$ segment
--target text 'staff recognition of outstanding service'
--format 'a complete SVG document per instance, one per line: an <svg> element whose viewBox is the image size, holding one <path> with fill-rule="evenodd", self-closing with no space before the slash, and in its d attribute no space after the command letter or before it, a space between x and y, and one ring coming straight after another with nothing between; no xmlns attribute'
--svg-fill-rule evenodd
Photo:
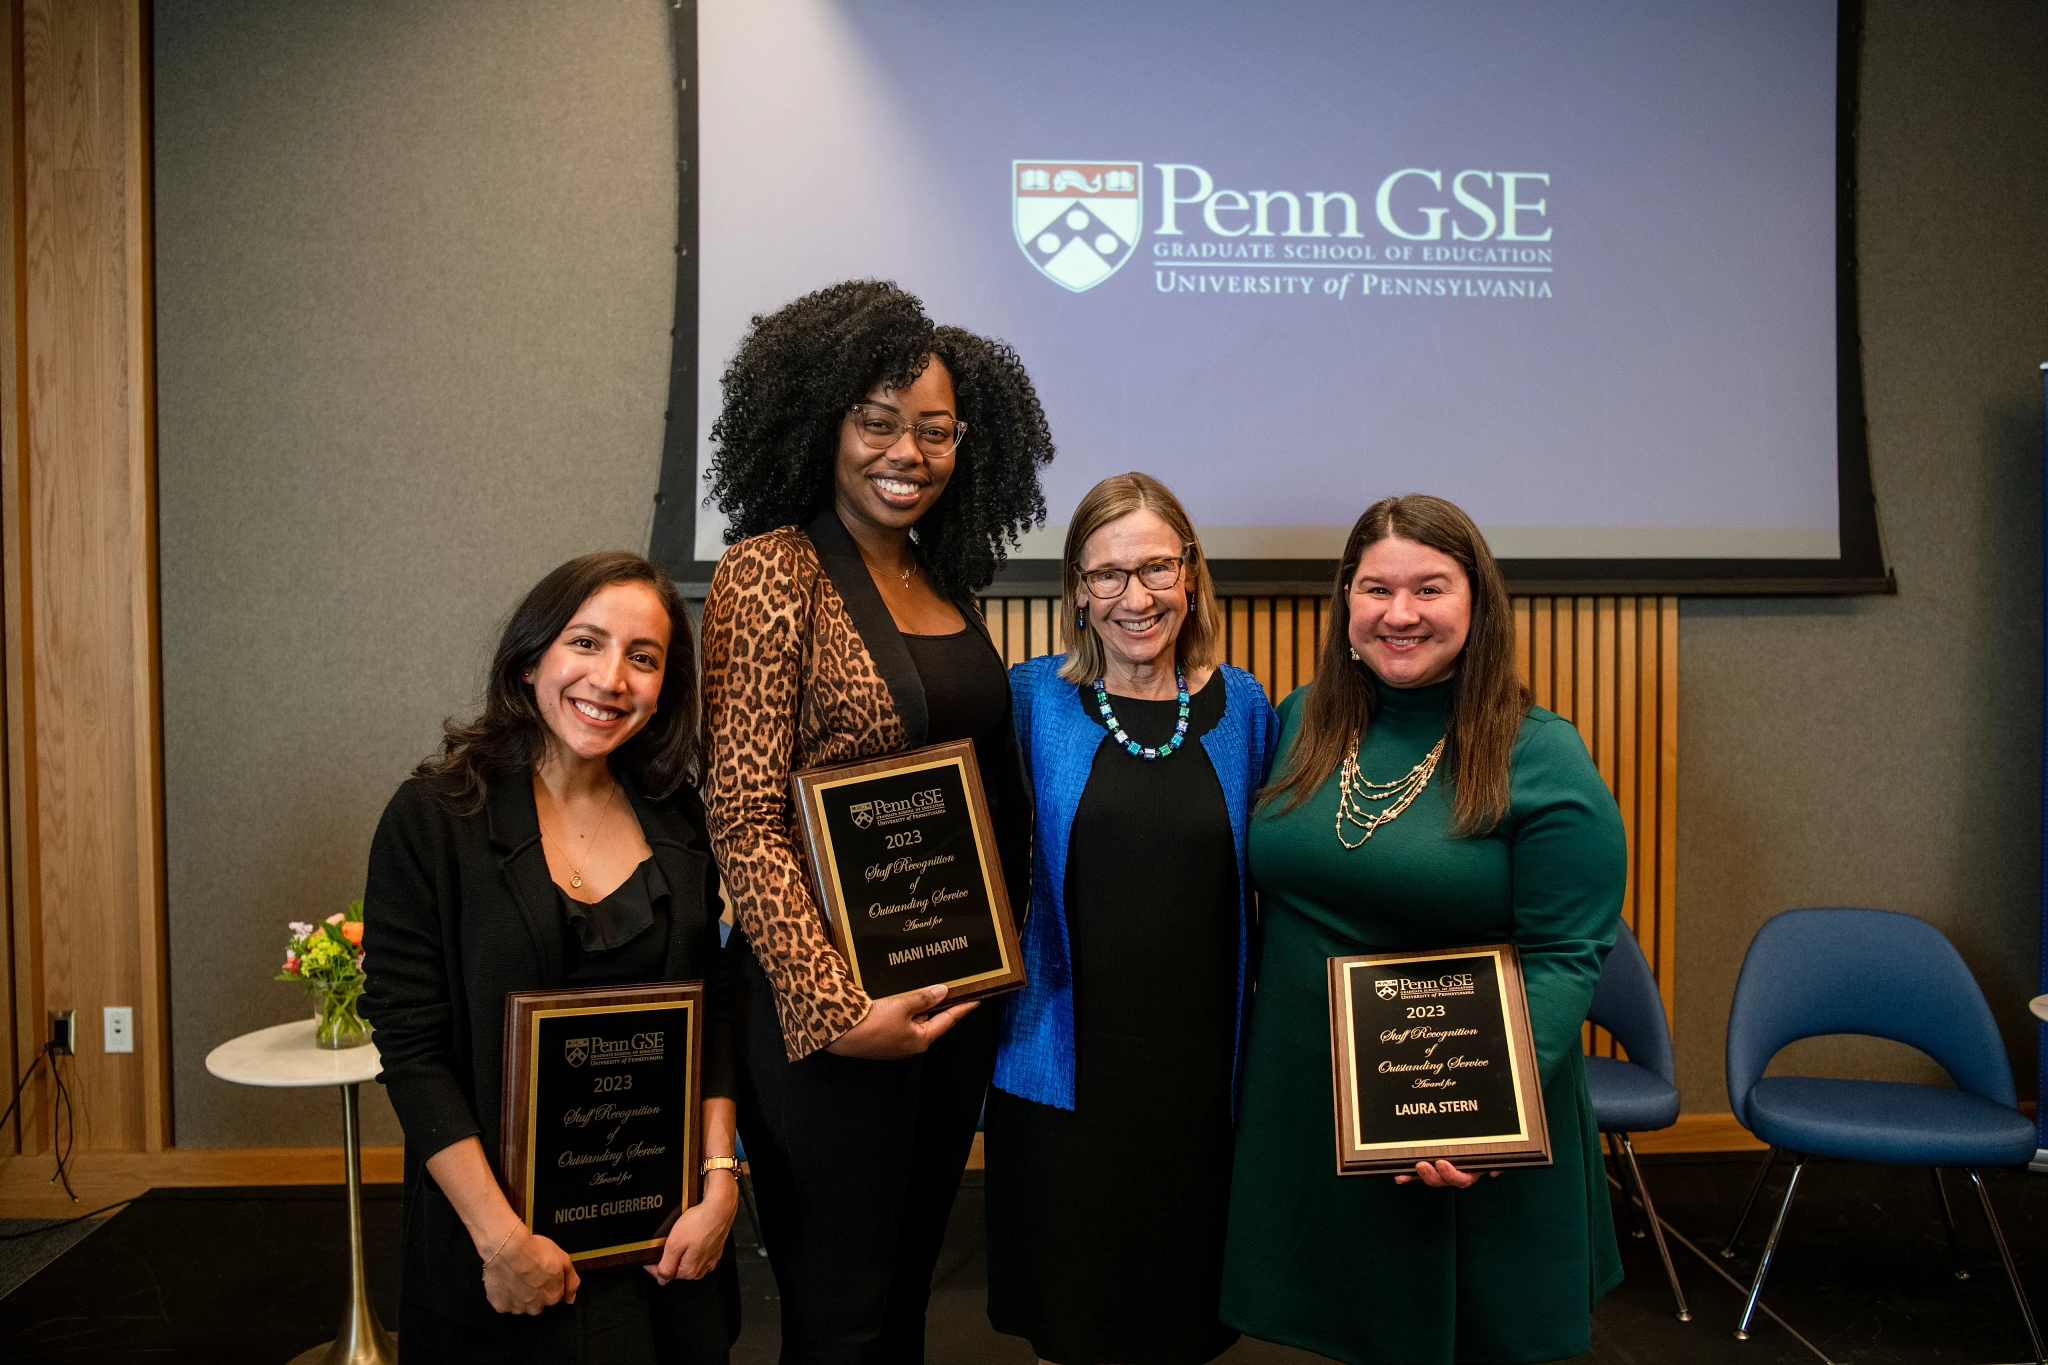
<svg viewBox="0 0 2048 1365"><path fill-rule="evenodd" d="M1517 949L1509 943L1436 950L1334 957L1328 961L1338 1172L1345 1175L1410 1171L1418 1161L1444 1159L1471 1170L1551 1164L1548 1133Z"/></svg>
<svg viewBox="0 0 2048 1365"><path fill-rule="evenodd" d="M835 944L861 988L876 998L944 983L950 1000L972 999L1018 989L1026 978L972 743L956 741L851 764L797 773L791 783L817 898Z"/></svg>
<svg viewBox="0 0 2048 1365"><path fill-rule="evenodd" d="M531 1230L555 1241L583 1269L657 1261L669 1230L681 1212L700 1197L701 1104L700 1079L704 1009L703 983L695 981L508 994L500 1172L511 1206Z"/></svg>

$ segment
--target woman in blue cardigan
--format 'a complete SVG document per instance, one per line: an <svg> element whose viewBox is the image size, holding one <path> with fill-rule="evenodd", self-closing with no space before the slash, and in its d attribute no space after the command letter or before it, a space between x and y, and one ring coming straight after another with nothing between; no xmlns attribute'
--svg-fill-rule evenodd
<svg viewBox="0 0 2048 1365"><path fill-rule="evenodd" d="M1237 1339L1218 1319L1237 1077L1248 997L1249 892L1245 874L1246 821L1278 740L1275 712L1253 676L1217 661L1222 634L1210 578L1186 510L1158 480L1134 472L1102 481L1080 502L1065 538L1064 597L1075 615L1068 654L1035 658L1010 670L1015 718L1037 810L1031 903L1022 938L1030 985L1007 1003L987 1119L989 1316L997 1330L1029 1339L1042 1360L1063 1365L1200 1365Z"/></svg>

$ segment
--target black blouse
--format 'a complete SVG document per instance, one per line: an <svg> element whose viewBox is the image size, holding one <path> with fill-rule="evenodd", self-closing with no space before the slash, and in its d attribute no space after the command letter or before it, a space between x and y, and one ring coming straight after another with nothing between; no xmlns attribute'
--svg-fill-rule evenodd
<svg viewBox="0 0 2048 1365"><path fill-rule="evenodd" d="M638 864L620 886L597 902L580 902L556 886L564 921L564 960L566 984L573 987L643 983L662 979L667 949L670 891L652 855Z"/></svg>

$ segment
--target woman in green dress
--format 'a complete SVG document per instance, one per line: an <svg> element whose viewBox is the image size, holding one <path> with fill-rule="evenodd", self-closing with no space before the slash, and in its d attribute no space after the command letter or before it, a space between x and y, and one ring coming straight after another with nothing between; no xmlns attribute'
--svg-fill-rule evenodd
<svg viewBox="0 0 2048 1365"><path fill-rule="evenodd" d="M1252 822L1248 857L1266 917L1234 1167L1221 1317L1240 1331L1359 1365L1551 1361L1588 1350L1591 1305L1621 1279L1595 1121L1585 1086L1580 1029L1619 920L1628 857L1618 810L1572 725L1531 703L1513 668L1514 627L1504 581L1480 533L1463 511L1436 497L1410 496L1376 502L1351 530L1332 598L1332 625L1313 682L1284 700L1277 776ZM1336 1174L1326 961L1332 956L1503 941L1519 947L1554 1162L1483 1179L1448 1162L1419 1163L1411 1176Z"/></svg>

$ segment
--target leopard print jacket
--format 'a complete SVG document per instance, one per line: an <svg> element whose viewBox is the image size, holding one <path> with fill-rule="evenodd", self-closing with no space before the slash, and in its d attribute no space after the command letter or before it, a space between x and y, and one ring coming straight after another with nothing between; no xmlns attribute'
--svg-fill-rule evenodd
<svg viewBox="0 0 2048 1365"><path fill-rule="evenodd" d="M827 937L796 836L790 788L791 772L886 754L906 748L907 734L888 689L808 536L791 525L743 540L726 551L714 576L703 614L704 707L710 746L705 801L710 835L734 917L772 984L786 1052L792 1062L828 1045L865 1018L870 1002Z"/></svg>

